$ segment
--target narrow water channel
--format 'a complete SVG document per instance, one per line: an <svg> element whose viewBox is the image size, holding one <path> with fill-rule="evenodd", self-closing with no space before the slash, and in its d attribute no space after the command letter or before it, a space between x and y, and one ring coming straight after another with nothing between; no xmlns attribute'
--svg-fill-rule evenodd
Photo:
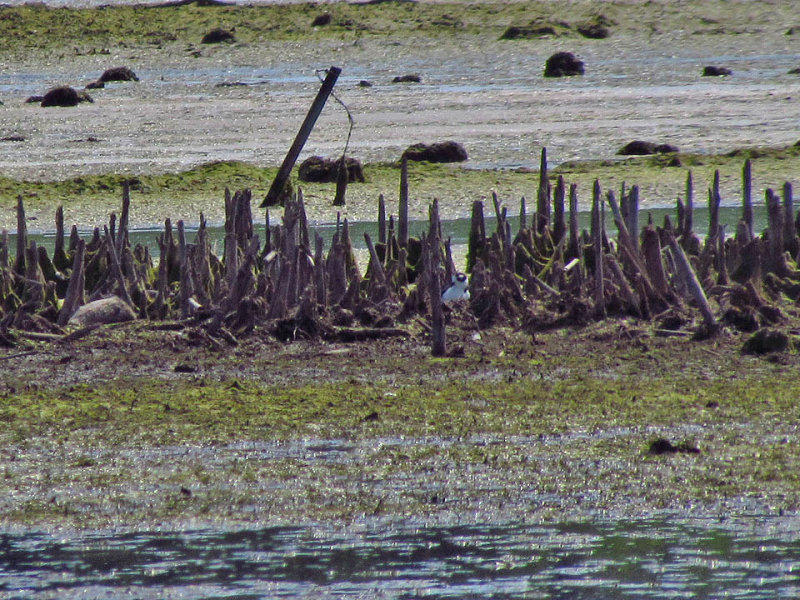
<svg viewBox="0 0 800 600"><path fill-rule="evenodd" d="M464 257L470 226L470 218L442 220L442 228L444 239L450 238L455 257ZM366 231L376 243L378 239L378 225L373 222L356 222L349 225L351 238L355 249L363 251L362 258L367 259L364 237ZM140 244L149 248L151 256L158 257L157 237L164 229L145 228L131 230L130 235L131 245ZM742 213L741 206L722 206L720 210L720 223L725 226L727 235L733 235ZM643 227L646 223L651 215L655 224L662 225L667 214L676 223L675 209L660 207L641 211L639 218ZM708 227L708 211L699 207L693 214L694 230L701 237L706 234ZM31 233L28 237L46 248L51 256L55 240L55 231ZM768 225L765 205L754 205L754 231L760 233ZM217 255L221 255L224 237L224 228L218 225L209 227L213 248ZM325 241L326 250L330 248L331 240L336 230L336 224L312 224L312 229L318 231ZM428 223L422 221L413 221L408 225L411 236L427 231ZM590 226L590 212L580 212L579 217L579 228L588 230ZM617 234L610 211L606 214L606 229L610 237ZM485 206L487 234L496 228L496 219L488 216L490 208ZM261 240L265 240L263 223L256 223L254 230ZM194 242L196 227L186 226L187 241ZM512 216L508 219L514 231L518 229L519 217ZM10 248L16 248L16 235L12 232L9 236ZM82 231L81 236L85 238L91 237L91 231ZM457 259L456 264L461 265Z"/></svg>
<svg viewBox="0 0 800 600"><path fill-rule="evenodd" d="M663 519L628 521L570 522L543 525L503 524L438 527L406 524L357 524L343 530L321 527L283 527L235 530L155 531L118 534L53 535L40 533L0 534L0 595L5 598L411 598L565 598L576 599L651 598L797 598L800 594L800 544L797 540L797 522L780 517L739 521Z"/></svg>

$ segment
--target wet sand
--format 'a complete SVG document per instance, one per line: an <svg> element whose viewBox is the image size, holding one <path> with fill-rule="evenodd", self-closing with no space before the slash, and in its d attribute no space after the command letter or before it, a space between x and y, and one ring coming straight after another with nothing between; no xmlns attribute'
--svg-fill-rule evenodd
<svg viewBox="0 0 800 600"><path fill-rule="evenodd" d="M729 35L703 35L687 31L663 31L598 40L552 38L530 42L499 41L488 37L332 40L307 44L301 42L246 45L122 49L109 55L36 57L6 63L0 85L3 118L0 137L23 136L24 142L0 142L0 159L3 175L28 179L57 179L92 173L144 173L177 171L215 160L242 160L265 167L280 164L319 85L315 71L335 64L344 70L336 91L356 119L349 152L365 162L396 160L404 148L413 143L453 139L467 146L471 168L537 167L540 149L546 145L552 165L571 160L613 159L621 146L635 138L672 144L687 152L716 153L754 145L787 145L797 140L800 77L787 73L797 62L800 37L760 30ZM120 65L130 66L142 80L137 83L109 84L106 89L90 91L95 103L65 109L43 109L24 100L62 83L80 87L96 79L105 68ZM339 154L349 130L345 111L333 101L325 109L301 156ZM575 52L586 64L585 76L548 80L541 75L546 57L560 49ZM725 65L735 72L731 77L701 77L705 64ZM421 84L392 84L392 77L409 73L420 74ZM371 81L373 87L358 87L361 80Z"/></svg>

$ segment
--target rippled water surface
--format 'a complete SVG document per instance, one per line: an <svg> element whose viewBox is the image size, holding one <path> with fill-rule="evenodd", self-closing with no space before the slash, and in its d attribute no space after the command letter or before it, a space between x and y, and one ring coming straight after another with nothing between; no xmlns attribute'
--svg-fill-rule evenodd
<svg viewBox="0 0 800 600"><path fill-rule="evenodd" d="M404 525L358 525L346 530L308 527L282 527L234 531L208 530L67 536L32 533L0 535L0 592L8 598L93 598L98 597L241 598L274 597L407 598L796 598L800 592L800 551L795 524L783 518L754 518L751 522L652 520L542 525L517 524L453 527L427 527Z"/></svg>

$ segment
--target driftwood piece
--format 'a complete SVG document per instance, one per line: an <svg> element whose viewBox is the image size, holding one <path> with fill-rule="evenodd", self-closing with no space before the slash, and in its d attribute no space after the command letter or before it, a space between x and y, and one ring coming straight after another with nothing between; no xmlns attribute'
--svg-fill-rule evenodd
<svg viewBox="0 0 800 600"><path fill-rule="evenodd" d="M439 228L440 230L438 200L434 198L430 213L430 224L427 242L424 246L427 250L426 273L431 306L432 345L431 352L433 356L445 356L447 352L445 322L442 307L442 294L440 278L440 249Z"/></svg>
<svg viewBox="0 0 800 600"><path fill-rule="evenodd" d="M718 330L718 324L704 291L696 275L683 250L677 242L674 236L670 234L667 238L681 276L685 282L693 299L698 306L703 318L705 326L710 334Z"/></svg>
<svg viewBox="0 0 800 600"><path fill-rule="evenodd" d="M754 219L752 199L752 164L750 159L747 159L744 164L743 169L742 184L743 220L746 225L749 239L753 239L753 225Z"/></svg>
<svg viewBox="0 0 800 600"><path fill-rule="evenodd" d="M652 284L656 292L659 296L664 297L668 294L669 288L662 260L660 239L658 234L650 223L643 231L642 236L642 251L644 255L648 279Z"/></svg>
<svg viewBox="0 0 800 600"><path fill-rule="evenodd" d="M120 217L119 226L115 241L115 248L118 257L122 256L123 250L128 243L128 230L130 207L130 187L128 182L124 181L122 185L122 209Z"/></svg>
<svg viewBox="0 0 800 600"><path fill-rule="evenodd" d="M800 249L800 241L794 221L794 211L793 190L791 182L785 182L782 189L783 195L783 206L784 210L783 221L784 226L783 231L784 249L789 252L790 256L796 258Z"/></svg>
<svg viewBox="0 0 800 600"><path fill-rule="evenodd" d="M571 184L569 192L569 242L566 254L568 258L576 258L581 261L583 260L583 249L580 237L578 215L579 215L578 202L577 185Z"/></svg>
<svg viewBox="0 0 800 600"><path fill-rule="evenodd" d="M342 343L348 343L372 340L386 339L398 337L410 337L411 334L406 330L401 328L367 328L335 327L332 333L325 335L325 338L329 341L334 341Z"/></svg>
<svg viewBox="0 0 800 600"><path fill-rule="evenodd" d="M628 232L632 238L635 246L637 241L640 232L639 217L639 210L640 202L638 185L633 185L627 195L627 206L623 216Z"/></svg>
<svg viewBox="0 0 800 600"><path fill-rule="evenodd" d="M598 318L605 318L606 312L603 265L603 244L604 226L603 222L601 192L599 181L595 180L593 188L593 196L591 217L592 221L592 235L594 266L594 287L595 310Z"/></svg>
<svg viewBox="0 0 800 600"><path fill-rule="evenodd" d="M329 286L328 301L328 305L339 304L347 291L347 274L344 245L339 241L334 241L328 255L326 263L326 268Z"/></svg>
<svg viewBox="0 0 800 600"><path fill-rule="evenodd" d="M196 276L194 288L194 292L200 304L209 304L215 295L215 287L214 276L211 265L211 246L206 222L201 213L200 225L196 234L195 243L195 251L193 255L193 270Z"/></svg>
<svg viewBox="0 0 800 600"><path fill-rule="evenodd" d="M506 235L506 230L505 223L507 214L495 190L492 190L492 204L494 209L496 221L496 230L500 239L504 244L510 242L510 241Z"/></svg>
<svg viewBox="0 0 800 600"><path fill-rule="evenodd" d="M17 243L16 258L14 271L23 276L26 272L26 268L25 259L26 261L25 251L28 246L27 233L27 223L22 195L17 195L17 207L16 211L17 221Z"/></svg>
<svg viewBox="0 0 800 600"><path fill-rule="evenodd" d="M189 261L185 230L183 221L179 220L177 224L179 241L180 272L181 272L179 296L180 312L180 319L186 319L193 314L195 306L192 301L194 293L194 279L192 275L193 270Z"/></svg>
<svg viewBox="0 0 800 600"><path fill-rule="evenodd" d="M715 267L717 271L717 283L720 285L727 285L729 282L729 277L727 265L726 250L726 246L722 226L720 226L720 231L717 237L717 254Z"/></svg>
<svg viewBox="0 0 800 600"><path fill-rule="evenodd" d="M379 194L378 203L378 242L381 244L386 244L387 240L387 228L386 217L385 200L383 194Z"/></svg>
<svg viewBox="0 0 800 600"><path fill-rule="evenodd" d="M554 195L553 210L553 216L552 239L554 244L558 245L566 233L565 207L566 197L566 185L563 176L559 175Z"/></svg>
<svg viewBox="0 0 800 600"><path fill-rule="evenodd" d="M684 221L681 225L681 234L686 238L693 236L694 188L692 172L688 171L685 187L685 212Z"/></svg>
<svg viewBox="0 0 800 600"><path fill-rule="evenodd" d="M370 276L369 294L372 301L377 303L383 300L388 294L386 275L382 264L371 238L367 232L364 232L364 238L367 245L370 257L370 261L367 270Z"/></svg>
<svg viewBox="0 0 800 600"><path fill-rule="evenodd" d="M63 272L67 270L72 265L65 250L64 210L61 205L57 208L55 217L56 231L53 258L53 263L56 269Z"/></svg>
<svg viewBox="0 0 800 600"><path fill-rule="evenodd" d="M767 240L768 238L768 253L767 272L772 272L782 277L786 275L788 271L783 255L784 247L784 222L783 224L784 213L780 198L775 194L773 190L768 188L765 193L765 201L767 209L768 221Z"/></svg>
<svg viewBox="0 0 800 600"><path fill-rule="evenodd" d="M324 241L319 232L315 231L314 277L315 299L320 306L327 306L327 289L325 263L323 255L324 249Z"/></svg>
<svg viewBox="0 0 800 600"><path fill-rule="evenodd" d="M607 265L617 287L620 291L628 310L641 317L640 304L637 299L634 292L624 274L615 256L610 253L606 253L604 265Z"/></svg>
<svg viewBox="0 0 800 600"><path fill-rule="evenodd" d="M9 267L9 238L8 231L4 228L0 234L0 269L5 269Z"/></svg>
<svg viewBox="0 0 800 600"><path fill-rule="evenodd" d="M106 246L110 259L112 279L117 283L118 289L118 294L123 301L131 307L135 306L131 298L128 290L127 283L123 275L118 255L117 256L116 247L112 240L107 227L105 227L105 235L107 242Z"/></svg>
<svg viewBox="0 0 800 600"><path fill-rule="evenodd" d="M24 263L26 268L24 273L25 281L23 299L27 305L37 310L41 309L45 299L45 281L38 260L38 249L35 241L31 240L29 245L25 250L25 258Z"/></svg>
<svg viewBox="0 0 800 600"><path fill-rule="evenodd" d="M398 228L397 233L398 243L401 248L407 247L408 243L408 225L409 188L408 183L408 159L404 157L401 159L400 170L399 202L398 217Z"/></svg>
<svg viewBox="0 0 800 600"><path fill-rule="evenodd" d="M719 230L719 208L722 203L722 197L719 190L719 170L714 171L714 187L708 191L708 237L706 237L706 246L713 247Z"/></svg>
<svg viewBox="0 0 800 600"><path fill-rule="evenodd" d="M547 153L546 148L542 148L540 160L539 181L537 192L537 207L535 220L536 226L536 231L541 234L549 227L551 220L550 191L550 186L548 178L547 161Z"/></svg>
<svg viewBox="0 0 800 600"><path fill-rule="evenodd" d="M470 230L468 238L468 244L466 262L466 270L471 273L478 259L482 257L486 234L484 216L484 206L482 200L477 200L473 202L472 208Z"/></svg>

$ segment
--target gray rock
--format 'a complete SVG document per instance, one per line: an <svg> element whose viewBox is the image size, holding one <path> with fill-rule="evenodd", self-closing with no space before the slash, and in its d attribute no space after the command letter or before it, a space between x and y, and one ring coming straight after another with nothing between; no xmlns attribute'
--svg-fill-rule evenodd
<svg viewBox="0 0 800 600"><path fill-rule="evenodd" d="M80 307L70 319L68 325L76 325L80 327L86 327L130 321L136 319L136 314L132 308L118 296L112 296L91 302Z"/></svg>

